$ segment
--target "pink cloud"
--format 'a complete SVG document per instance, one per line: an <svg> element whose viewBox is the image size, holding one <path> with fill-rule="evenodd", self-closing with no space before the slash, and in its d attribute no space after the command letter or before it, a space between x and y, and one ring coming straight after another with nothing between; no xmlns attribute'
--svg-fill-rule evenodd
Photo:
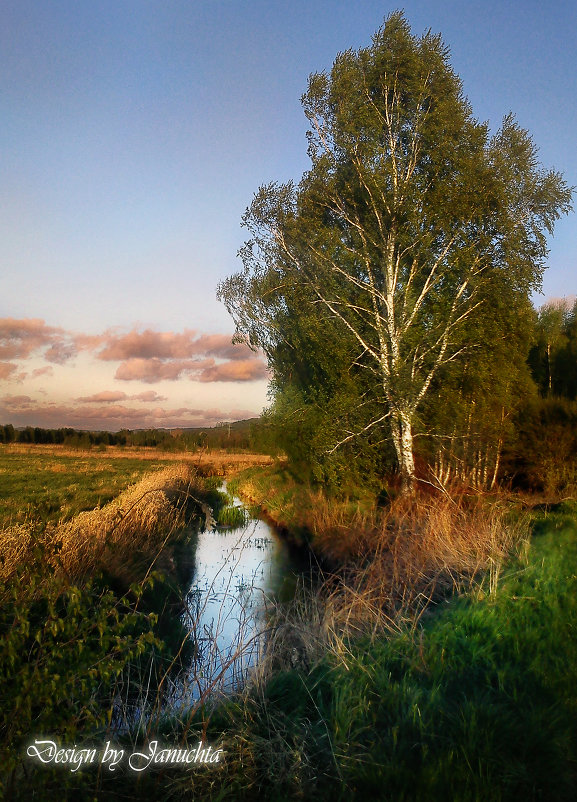
<svg viewBox="0 0 577 802"><path fill-rule="evenodd" d="M8 411L11 412L27 411L36 406L37 402L28 395L4 395L0 400Z"/></svg>
<svg viewBox="0 0 577 802"><path fill-rule="evenodd" d="M21 319L5 318L0 320L0 356L9 359L17 359L25 357L38 348L52 341L54 334L61 331L52 327L48 327L42 319Z"/></svg>
<svg viewBox="0 0 577 802"><path fill-rule="evenodd" d="M82 351L88 356L104 362L117 362L114 378L122 382L133 381L153 384L163 381L177 381L186 378L204 383L219 382L251 382L267 378L267 369L264 359L243 344L233 344L231 336L226 334L199 334L190 328L180 332L160 332L149 329L142 331L135 328L127 333L115 328L96 335L70 332L47 324L41 319L24 319L0 318L0 359L0 378L21 384L28 376L32 378L53 375L52 365L46 363L63 364ZM88 404L111 407L121 402L134 401L144 404L156 404L166 401L166 397L152 390L130 395L122 391L105 390L77 398L76 403L83 405L85 416ZM24 359L44 357L45 366L36 367L28 374L22 369L26 367Z"/></svg>
<svg viewBox="0 0 577 802"><path fill-rule="evenodd" d="M115 402L126 399L127 397L126 393L119 391L103 391L89 396L81 397L74 399L78 402L83 403L98 403L102 402L106 403Z"/></svg>
<svg viewBox="0 0 577 802"><path fill-rule="evenodd" d="M157 358L146 359L142 358L133 358L120 364L115 374L115 379L126 381L138 380L148 383L155 383L164 380L177 380L185 373L189 373L203 368L205 363L192 360L175 360L166 362Z"/></svg>
<svg viewBox="0 0 577 802"><path fill-rule="evenodd" d="M156 358L148 359L131 359L120 364L115 374L116 379L126 381L138 380L148 383L154 383L164 380L177 380L186 375L191 379L206 383L213 382L245 382L266 378L267 370L265 362L259 356L250 359L217 364L214 359L194 360L182 360L164 361Z"/></svg>
<svg viewBox="0 0 577 802"><path fill-rule="evenodd" d="M141 410L116 404L110 405L106 404L84 409L74 409L69 412L70 416L74 419L107 421L111 420L130 421L138 420L144 417Z"/></svg>
<svg viewBox="0 0 577 802"><path fill-rule="evenodd" d="M242 382L253 381L266 378L267 374L267 368L265 363L261 359L256 358L239 361L230 362L209 366L202 370L197 379L202 382Z"/></svg>
<svg viewBox="0 0 577 802"><path fill-rule="evenodd" d="M0 362L0 379L7 379L12 376L12 375L17 368L17 365L9 362Z"/></svg>
<svg viewBox="0 0 577 802"><path fill-rule="evenodd" d="M135 400L149 403L151 402L155 403L167 400L166 396L162 396L151 390L129 396L125 392L119 391L102 391L89 396L79 397L75 399L76 402L83 403L113 403L126 400Z"/></svg>
<svg viewBox="0 0 577 802"><path fill-rule="evenodd" d="M258 417L260 413L253 410L239 409L233 409L229 411L230 421L241 420L245 420Z"/></svg>
<svg viewBox="0 0 577 802"><path fill-rule="evenodd" d="M46 352L48 361L63 362L76 352L73 344L67 341L68 334L62 329L46 325L42 319L23 319L5 318L0 320L0 357L7 359L24 359L37 350L45 346L50 346Z"/></svg>
<svg viewBox="0 0 577 802"><path fill-rule="evenodd" d="M172 409L158 407L152 410L131 407L123 404L107 403L77 407L67 404L57 404L43 401L38 402L28 396L14 396L3 396L4 413L9 415L5 422L11 422L15 425L30 425L51 428L70 426L78 429L101 430L117 430L121 428L177 428L211 426L224 421L237 419L237 414L242 413L241 417L252 416L244 411L224 412L216 408L202 409L183 407Z"/></svg>
<svg viewBox="0 0 577 802"><path fill-rule="evenodd" d="M198 356L212 356L223 359L248 359L252 353L246 344L233 344L231 335L214 334L201 336L195 339L196 331L187 329L183 333L171 332L155 332L148 329L142 332L132 331L126 334L120 334L109 332L98 338L84 338L85 347L95 348L104 343L104 347L96 354L98 359L106 361L125 361L136 359L182 360ZM82 342L81 338L77 338L77 342Z"/></svg>
<svg viewBox="0 0 577 802"><path fill-rule="evenodd" d="M155 332L148 329L143 332L132 331L124 335L109 334L105 347L96 355L99 359L107 361L122 361L134 359L186 359L195 353L192 344L195 332L191 330L186 330L182 333L166 332Z"/></svg>
<svg viewBox="0 0 577 802"><path fill-rule="evenodd" d="M223 359L236 360L254 358L254 352L245 344L233 344L231 335L225 335L215 334L213 335L201 335L194 343L197 353L202 353Z"/></svg>
<svg viewBox="0 0 577 802"><path fill-rule="evenodd" d="M156 391L150 390L151 391L146 391L131 396L131 398L135 400L139 400L143 402L154 402L152 403L169 400L166 397L158 394Z"/></svg>
<svg viewBox="0 0 577 802"><path fill-rule="evenodd" d="M47 366L42 368L36 369L32 371L32 375L33 377L37 377L45 375L53 375L53 369L51 366Z"/></svg>
<svg viewBox="0 0 577 802"><path fill-rule="evenodd" d="M105 334L93 335L89 335L81 333L77 333L73 335L73 340L75 347L79 350L83 350L92 351L96 350L99 346L108 341L111 332L106 332Z"/></svg>

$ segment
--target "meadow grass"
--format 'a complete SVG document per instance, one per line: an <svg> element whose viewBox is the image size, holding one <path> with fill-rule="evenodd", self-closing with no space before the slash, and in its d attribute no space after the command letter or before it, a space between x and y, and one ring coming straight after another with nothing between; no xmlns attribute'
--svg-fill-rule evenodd
<svg viewBox="0 0 577 802"><path fill-rule="evenodd" d="M69 520L79 513L108 503L127 487L156 469L185 462L195 468L199 475L227 475L256 464L268 464L270 457L260 454L229 454L223 451L203 451L189 455L165 453L149 448L122 449L117 447L95 448L88 450L74 450L64 446L27 444L0 445L0 525L23 523L31 519L43 522Z"/></svg>
<svg viewBox="0 0 577 802"><path fill-rule="evenodd" d="M15 451L0 446L0 525L15 524L37 518L43 522L70 519L82 511L93 509L109 502L128 486L156 468L163 467L171 463L161 459L145 460L137 458L119 459L103 453L62 453L55 449Z"/></svg>
<svg viewBox="0 0 577 802"><path fill-rule="evenodd" d="M482 585L476 592L453 600L416 630L354 646L345 670L337 665L332 676L332 703L325 714L330 717L334 745L345 784L362 797L378 792L381 799L448 799L458 800L571 799L577 787L577 531L576 518L557 514L539 522L541 533L534 536L525 561L516 559L508 566L496 590Z"/></svg>

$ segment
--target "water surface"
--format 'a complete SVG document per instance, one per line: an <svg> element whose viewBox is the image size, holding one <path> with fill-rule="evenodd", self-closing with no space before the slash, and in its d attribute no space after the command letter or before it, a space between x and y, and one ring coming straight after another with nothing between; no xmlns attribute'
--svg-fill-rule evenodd
<svg viewBox="0 0 577 802"><path fill-rule="evenodd" d="M264 647L267 627L267 611L272 600L285 600L291 597L299 567L286 544L270 524L258 518L250 518L245 526L231 528L219 527L199 533L191 542L189 551L181 557L191 561L192 578L186 593L182 622L187 629L192 647L192 654L188 668L171 684L168 693L169 704L173 709L184 708L213 692L229 692L243 684L251 668L255 666ZM233 505L243 506L236 497Z"/></svg>

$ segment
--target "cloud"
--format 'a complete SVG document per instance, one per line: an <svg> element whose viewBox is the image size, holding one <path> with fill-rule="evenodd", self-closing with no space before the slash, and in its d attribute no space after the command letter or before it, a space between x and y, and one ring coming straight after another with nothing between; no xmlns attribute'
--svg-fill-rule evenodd
<svg viewBox="0 0 577 802"><path fill-rule="evenodd" d="M45 325L43 320L34 318L26 319L2 318L0 322L0 358L7 359L24 359L42 347L49 346L47 353L50 353L49 361L63 361L75 353L74 345L69 341L69 336L63 329Z"/></svg>
<svg viewBox="0 0 577 802"><path fill-rule="evenodd" d="M148 403L152 402L155 403L167 400L166 396L162 396L151 390L129 396L125 392L119 391L103 391L89 396L79 397L75 399L76 402L85 404L88 403L113 403L126 400L135 400Z"/></svg>
<svg viewBox="0 0 577 802"><path fill-rule="evenodd" d="M142 410L116 404L105 404L98 406L91 407L84 409L72 409L69 413L72 419L107 421L138 421L144 417Z"/></svg>
<svg viewBox="0 0 577 802"><path fill-rule="evenodd" d="M244 344L233 344L231 334L197 334L193 329L186 329L182 332L160 332L149 329L142 331L134 329L126 333L111 329L96 335L69 332L50 326L40 319L0 319L0 358L7 360L23 360L34 355L41 356L49 363L62 365L83 350L101 362L119 362L114 378L122 381L139 381L151 384L162 381L176 381L184 378L205 383L216 382L246 382L266 378L266 367L262 356L254 353ZM157 395L128 396L118 395L101 398L97 395L82 398L82 403L112 402L130 399L153 403L167 399ZM17 372L13 362L0 362L0 377L22 382L26 373ZM49 375L48 367L33 370L32 376Z"/></svg>
<svg viewBox="0 0 577 802"><path fill-rule="evenodd" d="M127 399L127 394L120 391L104 391L88 396L76 398L75 400L80 403L97 403L102 402L107 403L120 401Z"/></svg>
<svg viewBox="0 0 577 802"><path fill-rule="evenodd" d="M196 353L192 345L195 332L191 330L186 330L182 333L166 332L155 332L148 329L143 332L132 331L124 335L118 335L110 334L104 347L97 354L98 359L109 361L122 361L134 359L185 359Z"/></svg>
<svg viewBox="0 0 577 802"><path fill-rule="evenodd" d="M45 367L36 369L32 371L32 377L37 377L45 375L49 375L49 376L53 375L53 369L50 365Z"/></svg>
<svg viewBox="0 0 577 802"><path fill-rule="evenodd" d="M218 363L212 358L200 360L180 360L164 361L157 358L146 359L140 358L131 359L120 364L115 374L116 380L129 381L140 381L148 383L154 383L164 380L175 381L187 375L192 381L209 382L246 382L267 378L267 366L260 356L245 360Z"/></svg>
<svg viewBox="0 0 577 802"><path fill-rule="evenodd" d="M208 355L223 359L234 360L248 359L256 357L254 353L246 344L233 344L231 336L227 335L216 334L214 335L203 335L194 342L196 353Z"/></svg>
<svg viewBox="0 0 577 802"><path fill-rule="evenodd" d="M151 391L146 391L130 396L130 398L144 402L152 402L154 403L168 400L166 396L159 395L156 391L150 390Z"/></svg>
<svg viewBox="0 0 577 802"><path fill-rule="evenodd" d="M74 343L56 342L44 353L44 359L50 362L58 364L63 364L78 353Z"/></svg>
<svg viewBox="0 0 577 802"><path fill-rule="evenodd" d="M12 411L18 412L24 410L29 410L37 405L37 402L28 395L5 395L0 398L0 400L9 412Z"/></svg>
<svg viewBox="0 0 577 802"><path fill-rule="evenodd" d="M89 347L94 348L104 345L96 354L98 359L106 361L124 361L139 359L183 360L201 356L209 356L229 360L248 359L253 352L244 344L233 344L231 335L218 334L204 335L195 338L196 331L187 329L183 333L171 332L156 332L148 329L142 332L134 330L126 334L106 333L99 338L89 338Z"/></svg>
<svg viewBox="0 0 577 802"><path fill-rule="evenodd" d="M247 420L247 419L259 417L260 413L253 410L241 409L233 409L229 411L230 420L234 421L239 420Z"/></svg>
<svg viewBox="0 0 577 802"><path fill-rule="evenodd" d="M25 358L32 352L43 345L50 343L55 333L59 330L46 326L42 319L21 319L5 318L0 320L0 356L6 359L14 359Z"/></svg>
<svg viewBox="0 0 577 802"><path fill-rule="evenodd" d="M202 382L242 382L253 381L266 378L267 374L267 368L265 363L260 359L248 359L243 361L228 362L217 364L204 368L196 378Z"/></svg>
<svg viewBox="0 0 577 802"><path fill-rule="evenodd" d="M18 426L25 425L41 426L47 428L58 428L62 426L70 426L77 429L100 430L117 430L121 428L179 428L213 426L218 423L254 416L256 413L240 410L225 412L217 408L203 409L199 408L181 407L174 409L159 407L149 409L111 402L89 405L58 404L44 401L37 401L26 395L6 395L0 399L11 422Z"/></svg>
<svg viewBox="0 0 577 802"><path fill-rule="evenodd" d="M116 379L124 381L138 380L147 383L154 383L164 380L174 381L180 378L183 374L201 370L206 363L192 360L182 360L164 361L158 358L132 358L120 364L115 374Z"/></svg>
<svg viewBox="0 0 577 802"><path fill-rule="evenodd" d="M14 372L17 369L17 365L9 362L0 362L0 379L7 379L12 376Z"/></svg>

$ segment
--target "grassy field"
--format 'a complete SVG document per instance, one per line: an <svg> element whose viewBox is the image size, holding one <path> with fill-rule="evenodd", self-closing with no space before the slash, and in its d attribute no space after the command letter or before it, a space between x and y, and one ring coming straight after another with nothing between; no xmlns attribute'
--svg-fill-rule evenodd
<svg viewBox="0 0 577 802"><path fill-rule="evenodd" d="M16 453L3 449L0 453L0 526L23 522L31 518L39 518L45 521L68 520L82 511L92 509L110 501L129 485L137 481L145 473L168 464L164 460L119 459L105 455L74 455L45 452L37 453Z"/></svg>
<svg viewBox="0 0 577 802"><path fill-rule="evenodd" d="M23 522L32 518L44 521L68 520L79 513L105 504L114 498L129 485L134 483L151 471L181 462L186 462L205 471L214 469L219 474L230 473L253 464L266 464L270 459L264 455L230 454L223 452L200 452L185 459L183 455L159 452L155 449L125 449L107 446L105 450L75 451L62 446L17 445L0 445L0 527Z"/></svg>

